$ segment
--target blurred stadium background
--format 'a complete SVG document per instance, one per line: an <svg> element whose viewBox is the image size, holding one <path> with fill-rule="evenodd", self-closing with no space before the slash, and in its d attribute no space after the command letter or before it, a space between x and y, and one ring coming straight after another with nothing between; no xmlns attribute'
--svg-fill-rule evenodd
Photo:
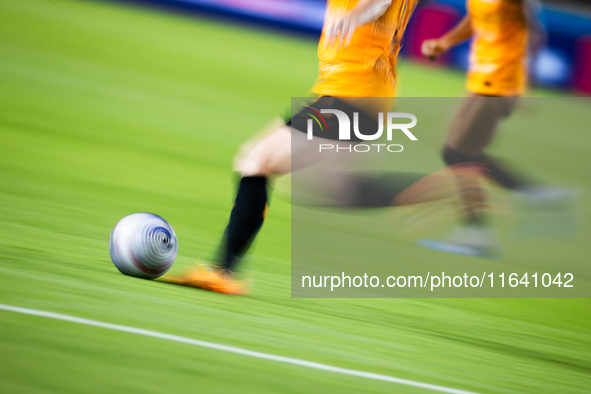
<svg viewBox="0 0 591 394"><path fill-rule="evenodd" d="M226 221L234 187L230 171L232 157L238 146L271 118L288 110L290 96L304 96L316 77L316 41L325 4L321 1L124 1L21 0L0 2L0 304L38 309L144 329L478 393L590 393L591 381L591 304L588 299L320 299L290 299L290 204L278 198L249 262L256 285L252 297L232 297L126 277L118 273L108 258L108 239L111 228L123 216L140 211L156 212L171 222L179 237L179 256L173 269L180 269L213 252ZM0 393L196 393L426 393L428 389L343 375L104 329L0 310ZM550 43L535 64L533 96L585 95L591 91L591 14L584 2L545 3L542 12ZM437 65L424 64L416 55L420 39L436 35L457 21L463 10L463 1L434 1L417 11L410 28L400 73L400 96L463 96L466 47L460 47ZM503 136L503 144L496 148L501 157L514 155L554 184L578 187L582 193L584 215L591 211L589 174L590 136L561 130L565 137L558 144L551 130ZM541 257L583 258L589 255L590 226L585 222L575 245L569 240L553 240L540 244L516 245L507 251L507 259L521 259L533 246ZM442 265L457 258L399 243L395 249L406 259L441 259ZM422 157L425 166L440 167L436 140L431 153ZM585 112L575 122L588 124Z"/></svg>
<svg viewBox="0 0 591 394"><path fill-rule="evenodd" d="M539 4L537 15L547 32L547 44L530 65L532 81L542 86L573 89L582 92L591 93L591 76L588 71L591 67L591 3L583 0L575 1L545 1ZM321 31L326 0L258 0L254 1L220 0L134 0L138 3L160 5L179 10L194 11L272 26L287 30L318 36ZM402 54L416 61L424 61L420 54L421 43L426 39L438 37L458 22L466 11L466 0L427 0L421 2L409 25ZM466 42L439 60L439 64L466 71L468 64L469 42Z"/></svg>

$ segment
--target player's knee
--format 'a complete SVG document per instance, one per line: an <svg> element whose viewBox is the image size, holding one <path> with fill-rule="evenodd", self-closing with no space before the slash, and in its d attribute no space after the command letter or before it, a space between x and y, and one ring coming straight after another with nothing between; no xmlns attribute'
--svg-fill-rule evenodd
<svg viewBox="0 0 591 394"><path fill-rule="evenodd" d="M247 158L242 165L240 171L243 177L250 176L268 176L272 174L273 170L269 164L270 160L268 156L269 156L269 152L259 145L250 152Z"/></svg>
<svg viewBox="0 0 591 394"><path fill-rule="evenodd" d="M445 146L442 153L442 157L446 165L453 165L461 163L477 161L477 157L459 152L449 147L450 146Z"/></svg>

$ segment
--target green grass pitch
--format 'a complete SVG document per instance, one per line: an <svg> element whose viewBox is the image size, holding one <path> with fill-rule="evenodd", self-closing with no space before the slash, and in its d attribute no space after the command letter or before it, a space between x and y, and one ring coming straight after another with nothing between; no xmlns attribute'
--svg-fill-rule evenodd
<svg viewBox="0 0 591 394"><path fill-rule="evenodd" d="M0 2L0 303L50 311L412 380L483 393L588 393L591 386L591 303L585 299L290 299L290 204L275 198L271 213L248 263L256 282L254 292L249 298L232 297L127 277L119 274L109 260L107 240L112 227L122 216L139 211L157 212L172 223L179 237L179 256L173 270L184 268L200 257L209 257L225 225L234 190L230 161L238 145L274 116L286 112L290 97L305 95L316 75L316 48L314 42L238 26L110 3L55 0L22 0ZM0 311L0 393L425 393L424 389L346 376L66 322ZM463 75L404 63L400 72L400 95L429 96L462 96ZM584 167L566 179L589 192L588 173ZM540 170L551 165L532 149L522 150ZM586 136L575 153L588 160L589 140ZM408 244L404 254L434 255ZM549 169L551 181L561 177L555 166ZM572 253L589 253L583 247Z"/></svg>

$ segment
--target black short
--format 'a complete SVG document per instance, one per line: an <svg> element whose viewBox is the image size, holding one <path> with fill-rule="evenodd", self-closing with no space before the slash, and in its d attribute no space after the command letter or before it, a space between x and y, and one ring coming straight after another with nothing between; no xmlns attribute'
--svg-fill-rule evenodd
<svg viewBox="0 0 591 394"><path fill-rule="evenodd" d="M353 113L357 113L357 126L359 130L365 134L370 134L375 133L378 129L378 119L368 115L356 107L338 98L326 96L317 99L308 105L303 102L297 110L292 109L292 111L297 113L287 120L286 125L301 132L307 133L308 129L308 120L312 119L312 126L313 136L334 140L339 140L339 122L336 115L328 113L321 113L322 109L333 109L342 111L347 115L350 121L350 141L357 142L363 141L355 135L353 130L355 117Z"/></svg>

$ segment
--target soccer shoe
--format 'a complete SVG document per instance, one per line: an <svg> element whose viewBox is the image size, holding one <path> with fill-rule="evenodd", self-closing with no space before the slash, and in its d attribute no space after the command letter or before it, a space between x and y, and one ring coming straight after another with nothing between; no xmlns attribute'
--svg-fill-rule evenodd
<svg viewBox="0 0 591 394"><path fill-rule="evenodd" d="M545 186L536 186L517 189L515 197L520 208L522 209L534 211L559 212L572 210L576 208L579 203L580 191L576 189L571 189L559 187Z"/></svg>
<svg viewBox="0 0 591 394"><path fill-rule="evenodd" d="M204 263L190 269L184 276L167 275L161 278L161 281L193 287L215 292L233 295L247 295L249 287L248 283L234 279L231 274L210 264Z"/></svg>
<svg viewBox="0 0 591 394"><path fill-rule="evenodd" d="M451 234L442 240L435 240L427 239L417 241L418 245L426 248L443 252L471 256L491 258L498 258L501 250L496 232L493 229L480 226L468 225L464 226L459 226L455 227Z"/></svg>
<svg viewBox="0 0 591 394"><path fill-rule="evenodd" d="M542 186L524 188L520 189L513 195L517 222L511 235L513 239L529 240L559 238L564 239L571 239L576 236L583 216L580 201L580 191L576 189L570 189L555 187Z"/></svg>

